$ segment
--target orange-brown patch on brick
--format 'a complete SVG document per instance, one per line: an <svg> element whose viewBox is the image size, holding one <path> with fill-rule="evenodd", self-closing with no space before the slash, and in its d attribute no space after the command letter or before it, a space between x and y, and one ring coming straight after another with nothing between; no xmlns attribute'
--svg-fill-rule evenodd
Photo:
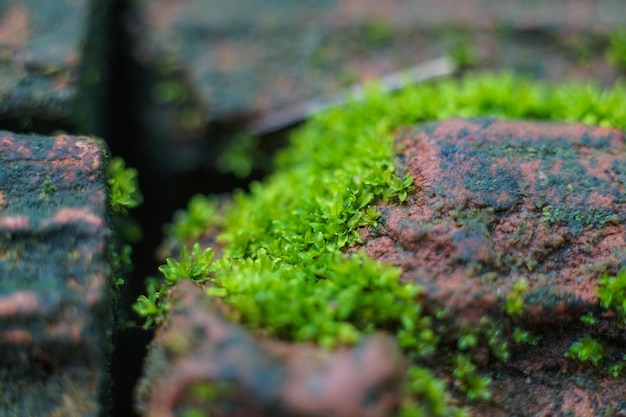
<svg viewBox="0 0 626 417"><path fill-rule="evenodd" d="M0 317L14 316L18 314L31 314L37 311L40 306L38 297L36 293L32 291L16 291L6 296L0 296Z"/></svg>
<svg viewBox="0 0 626 417"><path fill-rule="evenodd" d="M27 215L7 215L0 217L0 228L9 231L21 231L29 229L30 219Z"/></svg>
<svg viewBox="0 0 626 417"><path fill-rule="evenodd" d="M13 329L15 330L0 331L0 342L4 343L15 344L32 344L33 340L32 335L28 331L20 329Z"/></svg>
<svg viewBox="0 0 626 417"><path fill-rule="evenodd" d="M41 224L44 229L54 224L66 224L76 222L82 222L92 227L94 232L100 229L103 225L103 219L91 211L90 207L73 208L69 207L65 207L60 209L52 216L43 220Z"/></svg>

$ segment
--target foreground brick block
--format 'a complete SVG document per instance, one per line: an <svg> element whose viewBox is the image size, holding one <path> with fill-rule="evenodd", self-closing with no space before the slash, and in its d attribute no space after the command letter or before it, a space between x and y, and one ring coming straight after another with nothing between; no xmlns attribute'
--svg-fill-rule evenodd
<svg viewBox="0 0 626 417"><path fill-rule="evenodd" d="M0 125L7 128L32 131L47 132L61 128L99 134L102 127L98 118L102 113L107 72L106 68L108 53L107 36L111 6L111 0L62 0L51 2L44 0L28 1L1 2L0 10L0 94L2 101L0 108Z"/></svg>
<svg viewBox="0 0 626 417"><path fill-rule="evenodd" d="M0 382L0 414L11 416L97 416L106 409L102 402L107 385L106 369L109 346L110 303L112 299L107 253L109 231L107 223L107 206L106 145L98 140L85 137L58 136L54 137L17 135L0 131Z"/></svg>
<svg viewBox="0 0 626 417"><path fill-rule="evenodd" d="M151 347L144 377L138 388L138 409L146 417L168 417L178 415L208 415L217 417L290 416L384 417L389 415L398 399L397 390L402 377L403 365L391 339L380 335L370 336L352 349L346 348L331 352L305 345L293 345L253 337L242 328L225 320L220 312L220 304L207 298L203 288L189 281L183 281L170 291L168 301L173 305L165 323L159 327Z"/></svg>

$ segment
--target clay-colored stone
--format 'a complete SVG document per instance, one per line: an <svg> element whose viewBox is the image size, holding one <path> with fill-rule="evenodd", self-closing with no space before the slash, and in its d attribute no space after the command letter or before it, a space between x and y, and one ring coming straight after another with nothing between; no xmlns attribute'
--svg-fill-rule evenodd
<svg viewBox="0 0 626 417"><path fill-rule="evenodd" d="M471 120L454 119L425 125L402 132L398 140L397 168L414 176L415 193L405 205L378 203L377 210L381 214L379 230L363 231L365 251L374 258L402 267L402 280L419 284L424 290L423 298L428 310L446 310L453 325L477 326L484 316L501 323L511 323L503 308L506 296L519 279L525 278L524 309L512 319L541 337L535 346L510 344L511 358L505 362L486 355L480 362L482 373L491 377L492 400L467 405L474 416L570 416L620 415L625 412L626 383L607 374L608 364L622 362L625 326L611 312L598 315L596 325L586 327L577 319L584 313L601 311L596 294L599 276L605 272L613 274L626 265L626 149L623 131L572 124L556 124L485 119ZM563 356L570 346L589 332L603 343L606 354L600 367L577 363Z"/></svg>

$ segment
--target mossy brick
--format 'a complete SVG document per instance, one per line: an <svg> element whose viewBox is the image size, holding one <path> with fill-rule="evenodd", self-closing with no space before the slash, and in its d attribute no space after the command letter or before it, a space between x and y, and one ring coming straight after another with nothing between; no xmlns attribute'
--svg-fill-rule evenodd
<svg viewBox="0 0 626 417"><path fill-rule="evenodd" d="M398 166L412 175L417 192L408 205L379 204L382 226L378 234L367 236L363 247L374 258L403 268L403 279L423 286L427 296L437 305L455 312L455 316L477 323L480 318L500 309L498 301L511 291L518 280L526 279L524 316L535 323L565 322L598 305L597 279L604 271L615 273L626 261L626 196L624 185L626 166L626 150L623 132L613 129L590 127L584 125L480 119L454 119L424 125L403 134L396 142L400 150Z"/></svg>
<svg viewBox="0 0 626 417"><path fill-rule="evenodd" d="M0 414L10 416L97 416L105 412L104 395L108 387L107 366L112 295L107 251L109 238L107 174L108 152L104 142L89 137L20 135L2 131L0 135L0 382Z"/></svg>
<svg viewBox="0 0 626 417"><path fill-rule="evenodd" d="M289 344L251 333L227 319L228 311L219 300L207 298L205 287L184 279L169 291L168 298L171 307L163 324L157 329L137 392L137 409L146 417L168 417L177 415L248 416L300 416L377 417L390 416L399 399L397 394L404 367L399 354L391 338L380 334L372 335L353 347L328 350L305 344Z"/></svg>
<svg viewBox="0 0 626 417"><path fill-rule="evenodd" d="M100 134L102 127L99 118L103 109L108 55L107 35L112 4L110 0L62 0L53 2L42 0L1 0L0 8L0 125L6 128L41 132L46 133L59 128L91 134Z"/></svg>

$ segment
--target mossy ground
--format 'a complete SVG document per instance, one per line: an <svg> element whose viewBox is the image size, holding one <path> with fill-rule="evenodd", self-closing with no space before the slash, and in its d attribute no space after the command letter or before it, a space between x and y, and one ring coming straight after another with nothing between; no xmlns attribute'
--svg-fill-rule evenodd
<svg viewBox="0 0 626 417"><path fill-rule="evenodd" d="M161 269L166 278L164 282L151 285L148 296L141 296L134 308L151 322L160 320L169 307L163 297L167 288L184 278L206 283L208 295L220 298L233 307L233 318L264 334L292 341L310 341L329 348L358 341L362 335L381 330L395 333L399 345L413 365L409 368L400 416L465 414L453 397L476 401L489 399L489 378L481 375L474 359L479 347L488 345L492 357L507 360L510 344L536 342L528 333L486 317L480 329L454 329L444 312L426 313L418 301L420 288L399 283L400 270L372 260L360 252L346 257L345 251L360 240L359 227L376 228L379 218L373 206L376 201L405 200L412 191L412 179L394 166L394 133L401 127L444 118L489 116L503 118L568 121L626 129L626 85L616 85L607 92L590 86L550 86L506 74L468 77L462 81L449 80L407 89L396 95L382 94L372 87L364 100L318 115L292 136L290 146L277 155L275 171L262 182L252 184L249 193L235 192L232 201L218 213L212 200L196 196L186 215L181 215L172 227L172 232L180 241L188 243L199 237L203 230L218 225L220 232L217 237L223 252L220 259L214 261L212 248L202 251L198 245L191 252L183 249L179 260L170 259ZM524 295L515 293L503 299L503 310L514 316ZM434 361L448 368L453 379L445 381L431 367Z"/></svg>

